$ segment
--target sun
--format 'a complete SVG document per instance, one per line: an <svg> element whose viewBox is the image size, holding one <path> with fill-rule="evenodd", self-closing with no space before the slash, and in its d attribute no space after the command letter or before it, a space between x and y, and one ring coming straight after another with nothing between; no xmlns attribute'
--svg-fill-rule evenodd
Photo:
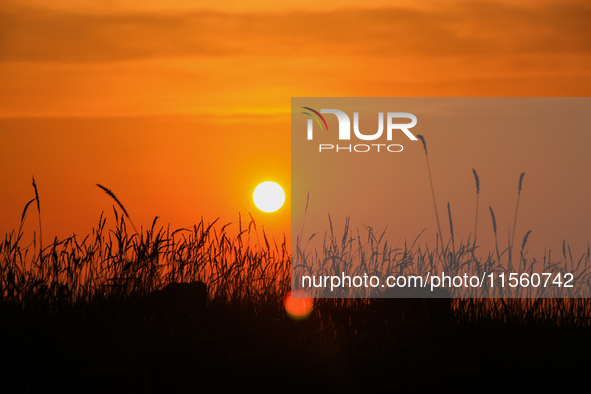
<svg viewBox="0 0 591 394"><path fill-rule="evenodd" d="M255 188L253 195L253 200L255 204L261 211L268 212L273 212L282 207L285 201L285 194L280 185L274 182L268 181L260 184Z"/></svg>

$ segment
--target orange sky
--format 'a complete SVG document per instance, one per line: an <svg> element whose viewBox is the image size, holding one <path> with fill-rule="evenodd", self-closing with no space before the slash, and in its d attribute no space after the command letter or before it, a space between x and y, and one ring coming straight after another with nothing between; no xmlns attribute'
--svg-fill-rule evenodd
<svg viewBox="0 0 591 394"><path fill-rule="evenodd" d="M103 211L110 213L112 201L94 185L98 182L112 189L122 201L137 225L148 226L156 214L174 227L191 225L203 215L209 221L221 215L223 222L237 221L238 212L251 211L259 223L276 235L289 231L289 203L278 215L263 214L253 206L250 196L257 183L274 179L287 187L290 175L290 98L311 96L332 97L383 96L588 96L591 89L591 6L585 1L424 2L419 6L407 1L371 1L293 2L235 1L219 2L111 1L89 2L75 1L7 0L0 7L0 233L17 227L24 205L32 198L31 175L35 176L41 194L44 234L87 234ZM34 231L36 218L29 216L27 231ZM423 220L430 225L430 212Z"/></svg>

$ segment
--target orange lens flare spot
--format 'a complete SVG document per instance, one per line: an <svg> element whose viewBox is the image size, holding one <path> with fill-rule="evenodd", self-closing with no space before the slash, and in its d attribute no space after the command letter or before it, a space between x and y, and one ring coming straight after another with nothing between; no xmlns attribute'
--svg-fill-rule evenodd
<svg viewBox="0 0 591 394"><path fill-rule="evenodd" d="M290 318L297 321L306 319L310 314L313 308L313 298L308 298L308 294L302 290L295 290L292 298L292 292L288 292L285 298L284 304L286 312Z"/></svg>

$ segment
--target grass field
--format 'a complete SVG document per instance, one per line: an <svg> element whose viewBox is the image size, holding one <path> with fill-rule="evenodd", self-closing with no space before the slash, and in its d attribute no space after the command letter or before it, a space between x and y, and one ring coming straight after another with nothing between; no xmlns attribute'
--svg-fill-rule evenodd
<svg viewBox="0 0 591 394"><path fill-rule="evenodd" d="M590 307L589 299L508 299L454 298L451 304L452 318L443 322L424 315L392 313L401 300L345 299L315 299L313 312L305 321L292 321L284 312L283 300L290 288L291 256L284 245L270 244L264 232L259 234L254 221L238 222L238 236L229 236L228 227L202 221L192 228L175 230L159 227L156 218L150 230L130 231L125 216L114 209L115 225L110 228L102 215L95 230L83 239L72 237L42 245L39 239L31 245L21 247L22 229L8 233L0 246L0 337L3 361L2 382L12 392L102 392L106 391L195 392L210 389L256 387L258 391L314 391L374 392L387 383L394 389L408 384L435 388L463 383L487 392L513 382L526 387L546 387L548 383L569 384L585 376L590 345ZM204 281L208 287L207 307L198 313L167 314L140 307L145 297L169 283ZM415 246L391 253L388 268L425 267L425 262L441 261L460 265L475 263L471 247L458 243L452 247L424 249ZM579 263L579 271L585 272L589 262L589 253ZM485 264L496 265L495 253L491 253ZM554 266L578 263L568 259Z"/></svg>

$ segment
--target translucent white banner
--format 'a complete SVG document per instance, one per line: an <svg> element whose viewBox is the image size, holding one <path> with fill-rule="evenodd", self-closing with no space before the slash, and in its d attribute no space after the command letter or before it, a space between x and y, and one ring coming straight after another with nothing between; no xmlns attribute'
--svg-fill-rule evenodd
<svg viewBox="0 0 591 394"><path fill-rule="evenodd" d="M591 98L292 98L291 134L292 186L292 289L300 289L317 298L348 298L353 297L398 298L498 297L519 298L586 298L590 296L591 184L591 132Z"/></svg>

